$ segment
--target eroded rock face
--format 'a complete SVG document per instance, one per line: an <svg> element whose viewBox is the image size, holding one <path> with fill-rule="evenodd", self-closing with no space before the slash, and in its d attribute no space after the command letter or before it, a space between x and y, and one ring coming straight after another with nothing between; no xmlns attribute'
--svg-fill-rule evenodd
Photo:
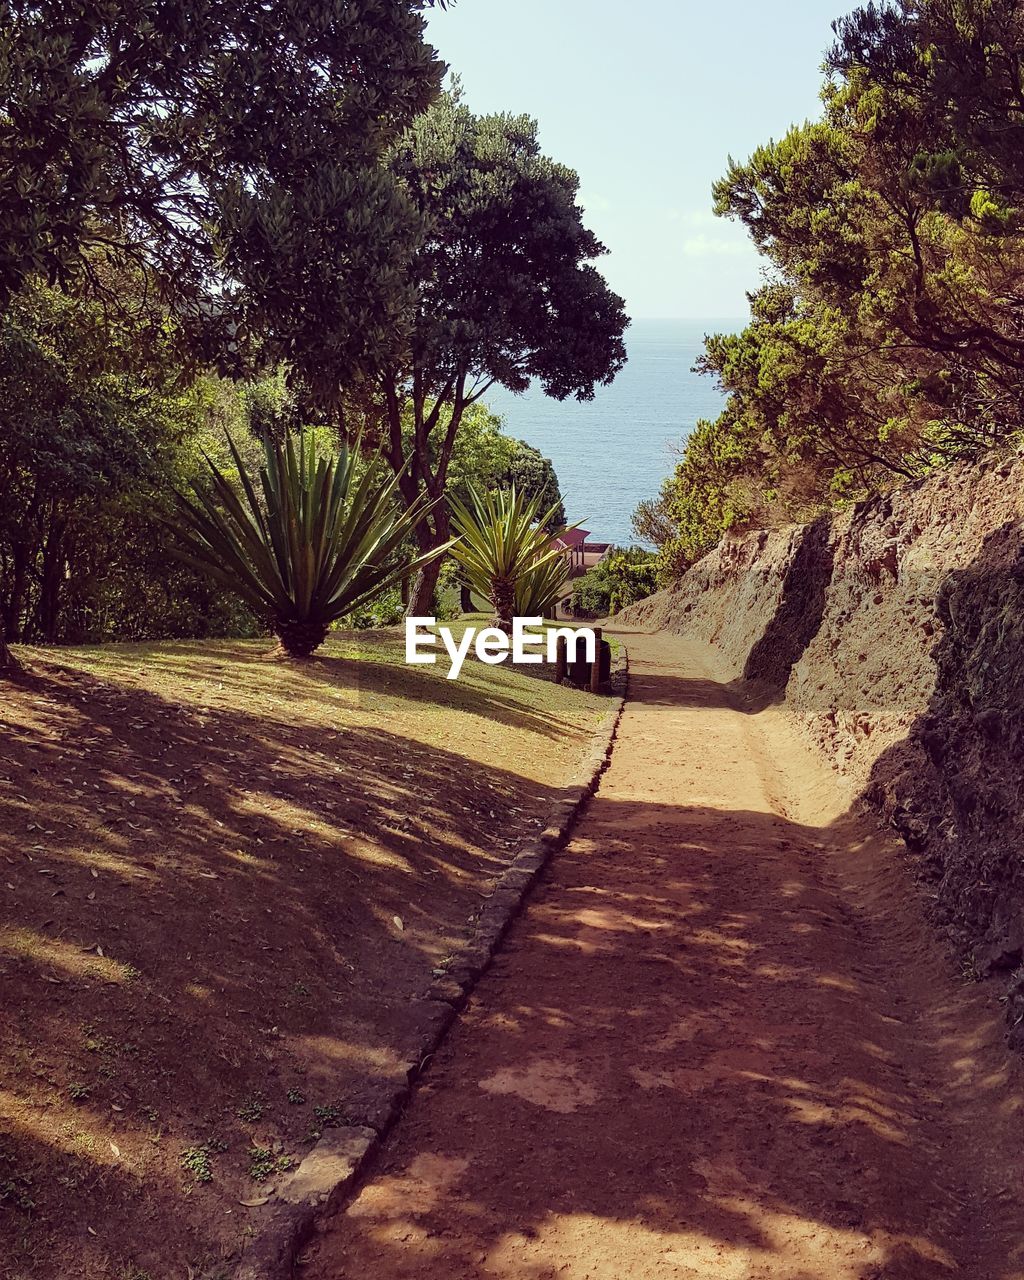
<svg viewBox="0 0 1024 1280"><path fill-rule="evenodd" d="M795 532L789 540L789 554L783 569L781 590L777 605L761 636L752 644L743 666L743 679L758 682L769 692L782 693L789 683L795 666L817 635L823 622L834 569L834 552L829 521L823 517Z"/></svg>
<svg viewBox="0 0 1024 1280"><path fill-rule="evenodd" d="M725 660L730 674L740 677L753 647L760 641L783 601L786 580L805 532L803 526L777 531L760 531L739 537L726 537L712 552L695 564L673 589L658 593L627 608L619 616L624 623L646 629L684 632L714 645Z"/></svg>
<svg viewBox="0 0 1024 1280"><path fill-rule="evenodd" d="M934 690L925 713L913 724L906 740L878 759L872 772L866 796L921 855L930 877L938 883L938 911L974 949L975 966L983 973L1016 967L1024 957L1024 520L1011 520L991 533L971 565L950 575L941 585L936 603L942 636L934 650L936 673Z"/></svg>
<svg viewBox="0 0 1024 1280"><path fill-rule="evenodd" d="M850 803L866 803L902 835L935 895L935 913L982 974L1024 965L1024 456L975 466L961 465L809 526L726 539L673 588L623 612L625 623L679 631L717 645L733 672L778 697L837 771L837 782ZM1024 976L1008 1004L1024 1043Z"/></svg>

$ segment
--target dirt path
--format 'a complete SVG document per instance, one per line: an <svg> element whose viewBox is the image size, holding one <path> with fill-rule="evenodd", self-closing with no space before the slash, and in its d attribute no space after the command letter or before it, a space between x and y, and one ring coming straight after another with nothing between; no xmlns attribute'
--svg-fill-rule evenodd
<svg viewBox="0 0 1024 1280"><path fill-rule="evenodd" d="M1024 1276L1021 1079L1001 1048L998 1013L984 991L959 979L919 917L918 904L889 853L837 809L834 785L773 710L758 712L709 675L711 658L673 637L630 637L631 690L612 763L570 846L562 853L431 1069L362 1191L307 1253L302 1274L319 1280L500 1277L504 1280L645 1280L649 1277L797 1280L1019 1280Z"/></svg>

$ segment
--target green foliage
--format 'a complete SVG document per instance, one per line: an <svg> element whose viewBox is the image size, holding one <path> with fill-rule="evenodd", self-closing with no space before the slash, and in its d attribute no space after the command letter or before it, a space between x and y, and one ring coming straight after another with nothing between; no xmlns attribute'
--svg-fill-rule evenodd
<svg viewBox="0 0 1024 1280"><path fill-rule="evenodd" d="M312 1107L314 1122L309 1131L308 1136L310 1141L317 1141L322 1135L324 1129L340 1127L346 1120L343 1110L335 1104L323 1104Z"/></svg>
<svg viewBox="0 0 1024 1280"><path fill-rule="evenodd" d="M226 1150L226 1144L215 1138L211 1138L205 1143L187 1148L180 1157L180 1164L183 1170L192 1174L196 1183L208 1183L213 1181L212 1157Z"/></svg>
<svg viewBox="0 0 1024 1280"><path fill-rule="evenodd" d="M521 391L534 380L553 398L591 399L597 386L609 383L626 360L622 337L627 321L621 299L611 292L593 264L606 250L584 224L575 172L541 154L535 122L524 116L472 114L457 92L442 95L390 152L390 170L428 230L409 264L413 302L404 314L407 342L402 357L351 396L353 412L382 427L389 464L402 473L401 494L407 505L425 493L435 498L443 493L465 414L496 383ZM424 550L448 538L449 512L441 503L417 528L418 545ZM439 567L436 561L417 578L410 607L413 613L428 612ZM411 412L412 464L406 468L405 429Z"/></svg>
<svg viewBox="0 0 1024 1280"><path fill-rule="evenodd" d="M31 0L9 0L0 11L0 167L6 192L0 211L0 307L33 272L61 282L96 276L90 251L100 245L123 261L144 262L183 321L178 337L236 371L266 342L281 356L300 349L315 362L329 333L332 369L353 368L380 354L406 295L401 277L421 228L421 220L378 159L439 90L443 66L425 40L420 4L390 0L271 0L254 6L237 0L168 0L156 9L144 0L70 1L54 6Z"/></svg>
<svg viewBox="0 0 1024 1280"><path fill-rule="evenodd" d="M491 412L481 401L465 409L455 437L446 479L446 493L465 503L471 502L471 490L487 491L503 487L500 481L510 466L515 442L504 433L504 423L501 417ZM414 409L409 405L405 421L404 442L407 453L412 451L415 438ZM443 410L437 433L446 435L451 412Z"/></svg>
<svg viewBox="0 0 1024 1280"><path fill-rule="evenodd" d="M523 570L516 585L515 596L515 613L521 617L548 617L552 616L565 584L567 574L565 558L561 555L539 559Z"/></svg>
<svg viewBox="0 0 1024 1280"><path fill-rule="evenodd" d="M504 435L504 421L480 403L470 406L465 412L454 445L445 489L449 502L453 498L470 508L473 502L472 493L514 489L528 499L537 498L541 510L548 513L544 526L553 534L565 526L565 508L552 462L526 442ZM453 599L449 607L449 591L460 586L457 567L450 557L444 557L430 613L442 621L457 617L460 612ZM528 598L539 604L541 613L548 609L561 584L544 582L544 570L532 574ZM534 616L536 611L516 606L521 616ZM388 622L398 622L401 616L400 610L395 617L387 613ZM364 625L384 625L374 621Z"/></svg>
<svg viewBox="0 0 1024 1280"><path fill-rule="evenodd" d="M196 473L201 445L227 425L244 436L247 423L238 390L207 374L188 384L176 368L170 345L150 342L131 315L114 314L97 299L68 296L34 282L14 297L0 326L0 575L0 615L11 638L52 642L254 632L255 619L197 575L173 561L156 519L171 510L174 490ZM120 276L125 295L143 288L136 274Z"/></svg>
<svg viewBox="0 0 1024 1280"><path fill-rule="evenodd" d="M375 596L365 604L346 615L340 622L341 628L361 630L393 626L398 625L401 621L405 611L401 588L396 585Z"/></svg>
<svg viewBox="0 0 1024 1280"><path fill-rule="evenodd" d="M1017 70L1024 55L1024 16L1013 0L952 4L945 0L867 6L838 22L823 93L823 118L797 127L730 167L714 190L716 213L742 221L767 262L769 283L751 297L751 320L741 334L711 336L699 366L717 379L729 398L718 420L698 424L661 498L677 529L663 545L663 567L684 567L728 530L802 520L965 457L1011 444L1024 429L1024 352L1017 281L1024 266L1024 113Z"/></svg>
<svg viewBox="0 0 1024 1280"><path fill-rule="evenodd" d="M320 1128L338 1127L344 1119L342 1110L336 1104L324 1104L313 1106L313 1116Z"/></svg>
<svg viewBox="0 0 1024 1280"><path fill-rule="evenodd" d="M15 1208L27 1213L32 1211L35 1207L33 1196L34 1190L32 1178L20 1167L15 1156L0 1147L0 1207Z"/></svg>
<svg viewBox="0 0 1024 1280"><path fill-rule="evenodd" d="M535 448L523 441L504 434L505 420L488 410L482 402L465 409L455 441L447 477L446 492L455 496L464 504L471 503L470 490L487 491L514 488L528 498L538 497L541 508L552 512L547 526L552 533L566 523L563 500L553 464ZM406 441L410 447L414 441L411 422L407 428Z"/></svg>
<svg viewBox="0 0 1024 1280"><path fill-rule="evenodd" d="M457 92L446 94L417 120L393 153L392 169L431 228L412 265L419 295L415 361L432 382L449 382L449 369L462 367L472 371L470 385L482 379L524 391L534 377L554 398L592 399L596 385L608 384L626 359L622 336L626 323L621 299L611 293L591 263L607 251L583 223L575 172L540 154L535 120L502 114L474 116Z"/></svg>
<svg viewBox="0 0 1024 1280"><path fill-rule="evenodd" d="M243 455L247 431L281 442L299 426L325 423L383 445L410 521L406 534L424 554L445 545L449 520L443 497L459 437L479 400L496 381L518 390L536 378L551 396L587 399L623 365L625 314L592 263L605 251L583 223L575 173L540 154L535 123L524 117L472 115L455 92L436 102L443 67L424 39L423 4L408 0L273 0L253 7L234 0L168 0L158 14L140 0L41 7L32 0L14 0L0 9L0 166L6 198L0 210L1 465L13 498L0 515L0 663L5 629L20 639L58 640L256 632L269 603L257 593L225 592L193 563L172 560L161 529L177 491L198 483L205 452L227 473L236 464L212 443L217 424L227 429ZM564 519L551 465L530 447L482 430L477 443L493 452L465 472L542 496L552 529ZM413 604L430 596L439 561L419 557ZM349 602L356 622L393 616L392 601L368 615L361 599ZM240 396L219 377L250 378Z"/></svg>
<svg viewBox="0 0 1024 1280"><path fill-rule="evenodd" d="M558 480L551 460L543 456L538 449L521 440L513 439L509 441L509 456L503 468L496 477L495 487L501 489L514 489L528 498L537 498L541 510L549 512L543 523L548 532L554 534L566 526L566 514Z"/></svg>
<svg viewBox="0 0 1024 1280"><path fill-rule="evenodd" d="M119 0L41 4L34 0L7 0L0 9L0 318L17 293L37 278L104 299L112 314L133 314L145 343L174 346L186 368L204 366L235 378L254 375L270 363L288 361L291 381L321 420L337 407L338 389L400 357L407 313L415 304L409 262L428 229L424 217L382 157L438 93L444 67L425 40L422 10L435 0L271 0L254 6L238 0ZM60 555L54 555L39 630L50 639L58 629L55 607ZM0 614L0 670L12 664L4 633L24 605L20 597ZM219 629L217 602L194 600L209 630ZM146 283L141 291L124 292L121 279L129 269ZM145 608L131 622L135 635L148 631ZM161 577L150 564L146 587L159 593ZM24 568L17 565L13 595L21 597ZM102 603L100 627L114 626Z"/></svg>
<svg viewBox="0 0 1024 1280"><path fill-rule="evenodd" d="M266 1100L260 1095L252 1095L244 1100L236 1110L236 1114L243 1122L254 1123L261 1119L266 1109Z"/></svg>
<svg viewBox="0 0 1024 1280"><path fill-rule="evenodd" d="M664 492L654 498L644 499L639 502L631 517L631 526L636 537L642 542L653 544L660 550L673 541L678 535L678 527L667 496Z"/></svg>
<svg viewBox="0 0 1024 1280"><path fill-rule="evenodd" d="M530 499L513 490L482 494L472 492L472 507L452 498L453 526L459 537L450 550L465 583L480 596L491 601L498 625L510 630L513 616L545 615L565 574L564 552L554 544L546 526L552 512L541 510L539 496Z"/></svg>
<svg viewBox="0 0 1024 1280"><path fill-rule="evenodd" d="M613 615L623 608L653 593L658 587L659 556L638 546L625 549L614 548L596 565L575 581L572 597L572 607L575 614L586 617L603 617Z"/></svg>
<svg viewBox="0 0 1024 1280"><path fill-rule="evenodd" d="M276 1173L285 1172L292 1168L294 1163L290 1156L275 1154L272 1149L259 1147L254 1145L249 1151L249 1177L256 1182L262 1182Z"/></svg>
<svg viewBox="0 0 1024 1280"><path fill-rule="evenodd" d="M193 485L194 500L180 499L180 520L175 527L182 544L181 558L239 596L254 611L267 617L289 655L306 658L322 643L332 622L362 607L446 548L442 547L411 558L402 545L428 504L422 501L402 511L393 500L397 477L382 479L376 457L363 465L358 448L342 447L336 455L319 453L310 434L288 435L283 445L266 440L258 490L235 443L228 439L238 481L237 487L214 462L210 461L211 490Z"/></svg>

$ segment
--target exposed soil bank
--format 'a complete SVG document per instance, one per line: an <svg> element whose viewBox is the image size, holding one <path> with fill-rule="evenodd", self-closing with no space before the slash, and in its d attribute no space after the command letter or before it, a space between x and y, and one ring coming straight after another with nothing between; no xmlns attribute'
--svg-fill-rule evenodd
<svg viewBox="0 0 1024 1280"><path fill-rule="evenodd" d="M780 700L835 769L843 798L866 802L901 834L933 892L935 914L980 975L1017 969L1024 957L1024 581L1024 459L953 469L808 526L727 539L692 569L675 588L633 606L621 615L622 624L677 631L715 645L728 673L764 700ZM1016 1025L1024 1011L1024 985L1014 978L1008 1005L1012 1036L1024 1040Z"/></svg>

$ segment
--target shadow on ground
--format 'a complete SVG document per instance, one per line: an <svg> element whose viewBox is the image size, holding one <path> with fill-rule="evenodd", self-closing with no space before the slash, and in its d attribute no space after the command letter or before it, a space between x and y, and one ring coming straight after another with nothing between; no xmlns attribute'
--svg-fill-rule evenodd
<svg viewBox="0 0 1024 1280"><path fill-rule="evenodd" d="M1019 1080L1002 1055L994 1009L975 989L959 986L921 924L920 910L887 872L876 874L879 841L848 815L820 829L769 812L624 800L613 787L593 800L573 843L559 858L416 1095L362 1191L307 1254L300 1274L322 1280L477 1280L610 1280L658 1277L794 1280L1008 1280L1024 1274L1006 1241L1024 1242L1024 1224L1013 1194L1021 1164L1002 1165L995 1130L1018 1133ZM640 701L739 710L729 689L709 681L680 679L647 662L630 679Z"/></svg>
<svg viewBox="0 0 1024 1280"><path fill-rule="evenodd" d="M97 656L164 692L44 663L0 705L0 1034L0 1198L5 1280L210 1273L237 1248L256 1212L238 1204L260 1196L281 1174L275 1167L259 1186L250 1178L254 1147L269 1153L270 1164L301 1159L319 1128L371 1116L381 1083L402 1080L430 1009L419 999L435 966L457 947L520 838L544 822L564 772L588 740L579 711L541 710L512 685L448 682L382 664L379 669L328 656L301 668L266 666L250 646L163 646ZM497 768L501 734L525 759ZM202 1150L213 1174L210 1184L194 1178ZM379 707L402 721L376 725Z"/></svg>

